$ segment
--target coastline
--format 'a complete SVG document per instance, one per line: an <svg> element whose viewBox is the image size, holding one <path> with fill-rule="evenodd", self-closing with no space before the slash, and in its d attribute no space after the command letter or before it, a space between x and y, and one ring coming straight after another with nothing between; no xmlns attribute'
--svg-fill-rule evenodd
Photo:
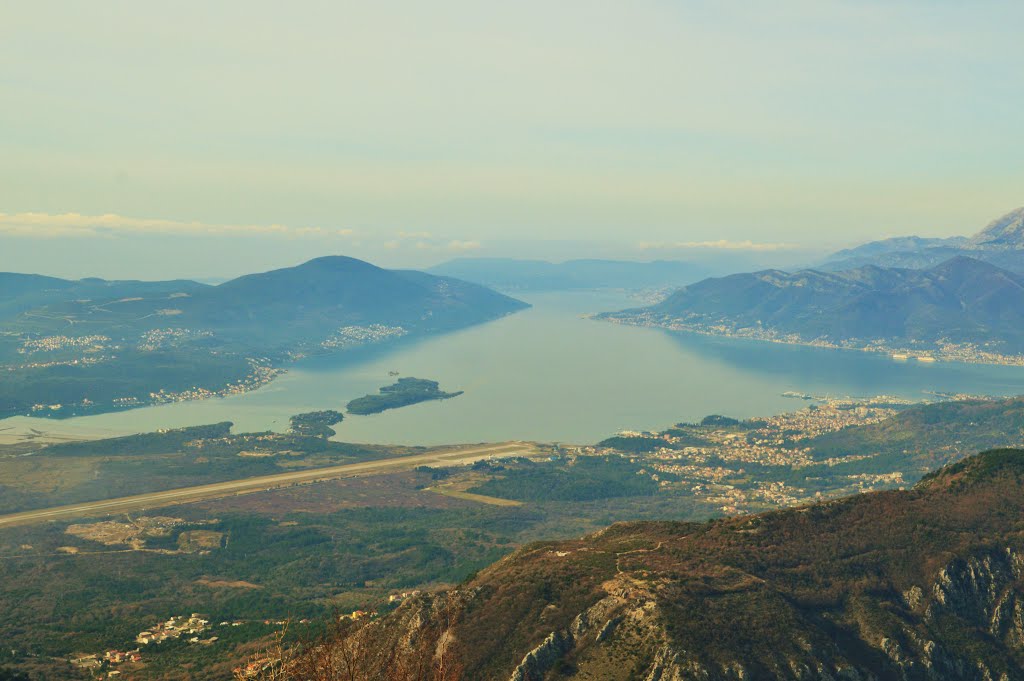
<svg viewBox="0 0 1024 681"><path fill-rule="evenodd" d="M780 335L776 331L751 329L746 333L741 330L729 330L723 325L711 327L674 322L660 322L604 316L593 316L592 319L621 325L661 329L710 337L746 340L778 344L873 353L890 355L894 361L918 361L922 363L953 363L1024 367L1024 355L1007 355L985 351L969 346L945 343L928 348L912 348L884 345L885 341L878 339L870 341L866 344L844 344L820 339L806 340L794 334Z"/></svg>

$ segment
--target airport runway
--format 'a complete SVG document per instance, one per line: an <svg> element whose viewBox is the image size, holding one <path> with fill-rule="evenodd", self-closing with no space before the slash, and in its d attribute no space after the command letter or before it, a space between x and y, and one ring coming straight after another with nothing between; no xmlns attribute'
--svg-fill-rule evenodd
<svg viewBox="0 0 1024 681"><path fill-rule="evenodd" d="M195 501L263 491L305 483L412 468L422 465L452 465L467 464L498 455L526 454L534 451L535 446L523 441L441 449L420 454L262 476L149 493L139 495L22 512L0 516L0 528L46 521L115 514L149 509Z"/></svg>

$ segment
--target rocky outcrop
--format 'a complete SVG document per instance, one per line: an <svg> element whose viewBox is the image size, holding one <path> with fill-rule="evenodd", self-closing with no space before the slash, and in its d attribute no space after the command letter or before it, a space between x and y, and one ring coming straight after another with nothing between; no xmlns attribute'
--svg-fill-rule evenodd
<svg viewBox="0 0 1024 681"><path fill-rule="evenodd" d="M928 617L934 617L941 612L952 613L988 630L992 635L1000 637L1011 636L1016 645L1020 646L1024 640L1024 632L1021 628L1021 606L1017 587L1024 574L1024 556L1010 546L1002 550L954 561L942 569L932 587L933 601L928 611Z"/></svg>
<svg viewBox="0 0 1024 681"><path fill-rule="evenodd" d="M534 649L527 653L523 660L511 675L510 681L531 681L542 678L554 665L560 659L574 647L574 641L571 636L563 632L552 632L544 642Z"/></svg>

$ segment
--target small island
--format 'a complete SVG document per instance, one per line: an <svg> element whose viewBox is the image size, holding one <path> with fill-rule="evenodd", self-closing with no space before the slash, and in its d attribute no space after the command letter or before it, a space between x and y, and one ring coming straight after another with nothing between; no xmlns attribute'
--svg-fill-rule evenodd
<svg viewBox="0 0 1024 681"><path fill-rule="evenodd" d="M348 402L347 409L350 414L361 415L369 415L426 401L448 399L463 394L463 390L451 393L440 391L438 381L408 377L399 379L396 383L380 388L378 395L367 395Z"/></svg>
<svg viewBox="0 0 1024 681"><path fill-rule="evenodd" d="M324 410L300 414L290 417L290 432L297 435L311 437L329 438L336 434L331 426L341 423L344 418L342 413L332 410Z"/></svg>

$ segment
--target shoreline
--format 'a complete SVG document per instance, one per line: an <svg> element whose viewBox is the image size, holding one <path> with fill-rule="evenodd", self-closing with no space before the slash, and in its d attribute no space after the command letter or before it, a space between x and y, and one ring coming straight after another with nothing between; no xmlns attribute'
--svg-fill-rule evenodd
<svg viewBox="0 0 1024 681"><path fill-rule="evenodd" d="M858 346L842 345L826 341L815 341L799 340L786 337L782 338L765 337L749 334L713 330L682 324L671 324L635 321L619 318L593 316L592 319L620 325L659 329L681 333L689 333L707 337L762 342L775 344L860 352L884 355L889 355L893 361L902 362L916 361L925 364L938 362L998 366L1024 367L1024 355L1004 355L996 353L986 353L982 356L967 356L951 353L941 347L929 350L870 345Z"/></svg>

